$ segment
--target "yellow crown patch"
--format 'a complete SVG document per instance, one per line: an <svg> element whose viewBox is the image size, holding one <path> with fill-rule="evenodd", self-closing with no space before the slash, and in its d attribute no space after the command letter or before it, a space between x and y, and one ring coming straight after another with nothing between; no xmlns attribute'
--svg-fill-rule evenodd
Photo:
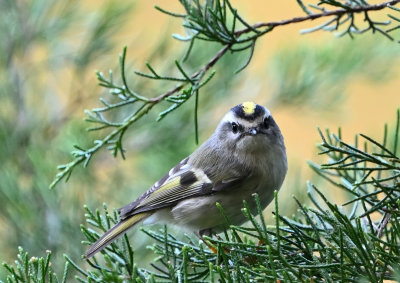
<svg viewBox="0 0 400 283"><path fill-rule="evenodd" d="M248 115L253 115L255 111L257 105L253 102L246 102L242 103L242 107L244 114L250 116Z"/></svg>

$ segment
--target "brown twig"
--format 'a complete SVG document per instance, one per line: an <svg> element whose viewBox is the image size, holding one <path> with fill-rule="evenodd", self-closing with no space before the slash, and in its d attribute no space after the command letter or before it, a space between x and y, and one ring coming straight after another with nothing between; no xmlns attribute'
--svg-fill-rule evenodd
<svg viewBox="0 0 400 283"><path fill-rule="evenodd" d="M191 76L191 79L194 79L202 73L203 73L207 72L210 68L214 66L217 61L230 49L231 45L227 44L223 48L219 50L219 52L200 69ZM183 88L185 84L180 84L174 88L154 98L148 100L152 103L157 103L162 100L171 95L179 91Z"/></svg>
<svg viewBox="0 0 400 283"><path fill-rule="evenodd" d="M376 233L376 235L378 238L382 238L381 237L383 233L383 231L389 222L392 216L392 214L390 213L385 213L385 214L382 220Z"/></svg>
<svg viewBox="0 0 400 283"><path fill-rule="evenodd" d="M252 29L248 28L243 29L234 33L237 35L241 35L241 34L250 32L255 29L263 27L270 27L274 28L274 27L287 25L306 21L313 20L324 17L335 16L340 16L347 13L359 13L364 12L381 10L386 8L389 6L393 6L400 2L400 0L394 0L368 6L361 6L352 8L344 9L340 9L313 14L301 17L293 17L295 18L280 21L256 23L257 24L252 25Z"/></svg>
<svg viewBox="0 0 400 283"><path fill-rule="evenodd" d="M367 6L363 6L345 9L339 9L315 14L311 14L306 16L300 17L296 17L289 19L280 21L270 22L265 22L257 23L251 26L251 28L248 27L241 30L236 31L235 34L238 37L246 33L252 32L256 29L263 27L269 27L271 31L274 27L281 26L307 21L314 20L320 18L332 16L340 16L347 13L357 13L364 12L381 10L389 6L393 6L399 3L400 0L393 0L378 4ZM194 80L199 74L207 72L208 70L216 64L231 47L231 44L227 44L207 63L190 77ZM183 88L185 84L180 84L172 89L156 97L148 100L149 102L155 104L179 91Z"/></svg>

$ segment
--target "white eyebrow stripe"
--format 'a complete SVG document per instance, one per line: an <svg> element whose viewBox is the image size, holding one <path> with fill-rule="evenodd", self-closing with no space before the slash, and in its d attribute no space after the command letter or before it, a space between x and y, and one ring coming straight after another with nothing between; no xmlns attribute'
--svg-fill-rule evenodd
<svg viewBox="0 0 400 283"><path fill-rule="evenodd" d="M238 121L238 123L244 127L247 128L256 126L255 125L255 121L250 122L246 120L240 118L236 120Z"/></svg>
<svg viewBox="0 0 400 283"><path fill-rule="evenodd" d="M232 111L228 112L222 119L222 122L232 121L236 121L237 119Z"/></svg>

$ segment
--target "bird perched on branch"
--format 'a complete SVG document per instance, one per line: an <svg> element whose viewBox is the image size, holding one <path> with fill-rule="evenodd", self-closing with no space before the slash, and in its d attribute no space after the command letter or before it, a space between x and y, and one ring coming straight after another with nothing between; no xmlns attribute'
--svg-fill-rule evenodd
<svg viewBox="0 0 400 283"><path fill-rule="evenodd" d="M257 193L263 210L273 199L275 190L279 190L284 180L287 170L287 160L285 147L282 135L279 128L268 109L253 102L245 102L232 108L222 119L212 136L188 157L183 160L158 181L146 192L136 200L119 210L120 222L113 227L98 239L86 252L85 257L89 258L103 249L130 228L141 222L145 224L162 223L169 223L189 229L200 237L220 232L225 228L226 222L216 206L217 202L221 204L226 215L233 224L239 225L247 220L241 210L244 199L248 204L252 213L256 213L257 209L253 194Z"/></svg>

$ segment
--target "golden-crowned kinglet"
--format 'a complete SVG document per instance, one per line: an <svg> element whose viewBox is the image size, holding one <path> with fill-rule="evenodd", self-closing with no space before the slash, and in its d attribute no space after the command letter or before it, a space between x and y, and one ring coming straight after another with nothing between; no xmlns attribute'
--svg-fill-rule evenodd
<svg viewBox="0 0 400 283"><path fill-rule="evenodd" d="M113 227L97 240L88 250L85 255L87 259L104 248L131 227L141 222L145 224L160 223L171 223L188 229L200 236L222 231L226 222L216 206L217 202L221 204L225 213L233 224L242 224L246 219L241 210L243 206L243 200L246 200L252 213L256 213L256 204L253 198L254 193L258 193L262 209L266 207L274 197L274 190L279 190L287 173L287 160L284 142L279 128L271 115L269 110L252 102L245 102L232 108L223 118L210 138L188 157L183 160L158 181L146 192L136 200L119 210L120 222Z"/></svg>

